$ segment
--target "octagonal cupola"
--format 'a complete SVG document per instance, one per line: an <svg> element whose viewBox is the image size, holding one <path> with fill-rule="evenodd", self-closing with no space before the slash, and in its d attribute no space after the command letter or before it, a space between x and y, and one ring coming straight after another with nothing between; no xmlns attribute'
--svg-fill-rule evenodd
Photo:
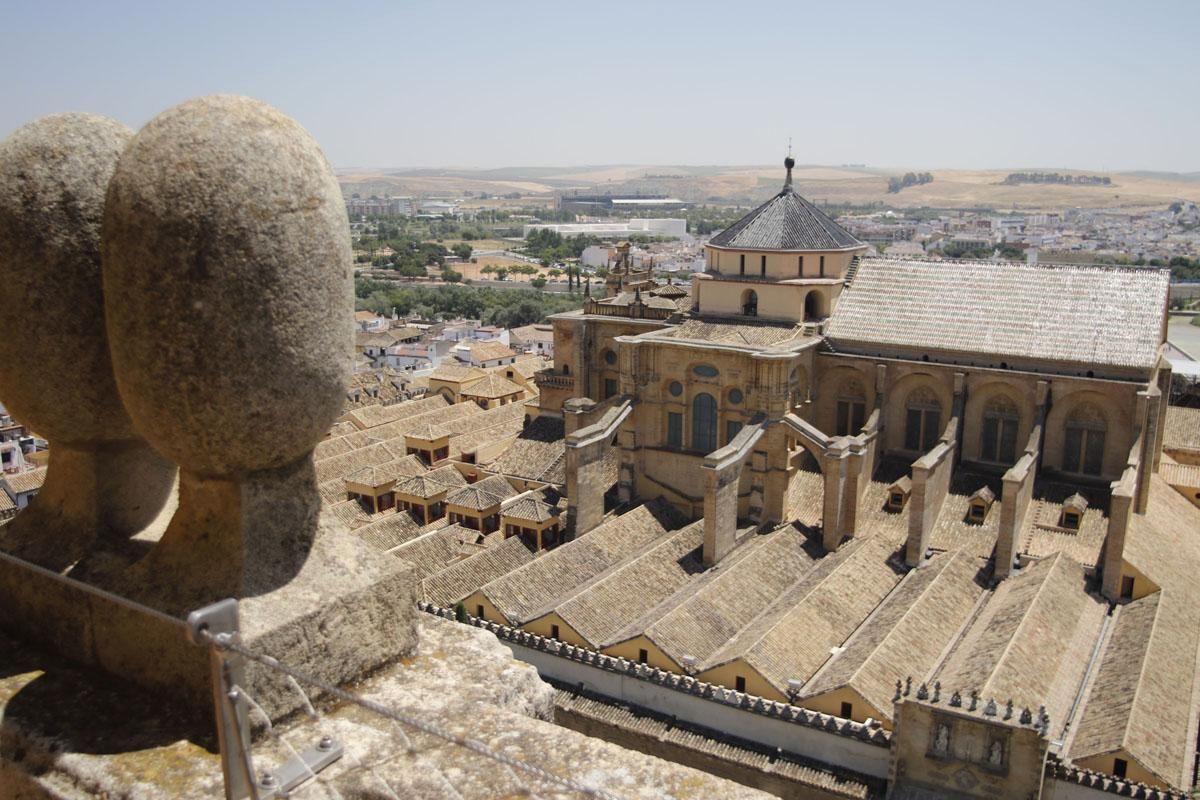
<svg viewBox="0 0 1200 800"><path fill-rule="evenodd" d="M780 192L714 237L706 245L706 271L700 275L699 296L701 312L805 321L828 316L854 259L867 251L866 245L794 190L792 176L795 160L789 155L785 161L786 179Z"/></svg>

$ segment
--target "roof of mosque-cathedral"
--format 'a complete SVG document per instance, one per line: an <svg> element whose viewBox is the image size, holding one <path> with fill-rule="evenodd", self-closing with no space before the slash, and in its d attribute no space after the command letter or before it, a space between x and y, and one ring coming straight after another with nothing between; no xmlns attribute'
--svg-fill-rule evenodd
<svg viewBox="0 0 1200 800"><path fill-rule="evenodd" d="M972 262L863 258L854 279L843 293L826 328L826 340L837 352L874 352L899 350L948 351L1064 364L1144 369L1152 368L1158 359L1170 272L1152 268L1034 264L986 261Z"/></svg>
<svg viewBox="0 0 1200 800"><path fill-rule="evenodd" d="M793 161L789 158L785 164L788 170L786 183L781 191L769 200L711 239L709 245L730 249L814 251L844 250L859 248L865 245L817 207L794 191L791 182L791 168Z"/></svg>

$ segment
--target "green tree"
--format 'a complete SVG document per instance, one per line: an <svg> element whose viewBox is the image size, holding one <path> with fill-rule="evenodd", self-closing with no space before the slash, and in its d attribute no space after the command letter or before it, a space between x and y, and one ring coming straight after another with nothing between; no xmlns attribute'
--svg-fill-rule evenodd
<svg viewBox="0 0 1200 800"><path fill-rule="evenodd" d="M534 288L541 289L545 287L547 283L546 279L542 277L538 277L533 279L530 283Z"/></svg>
<svg viewBox="0 0 1200 800"><path fill-rule="evenodd" d="M504 267L499 267L495 269L495 273L497 280L504 281L508 273L508 269Z"/></svg>
<svg viewBox="0 0 1200 800"><path fill-rule="evenodd" d="M447 283L460 283L463 279L463 274L447 267L444 267L441 273L442 280Z"/></svg>
<svg viewBox="0 0 1200 800"><path fill-rule="evenodd" d="M468 260L471 256L473 249L469 244L461 243L454 246L452 249L453 254L457 256L464 261Z"/></svg>

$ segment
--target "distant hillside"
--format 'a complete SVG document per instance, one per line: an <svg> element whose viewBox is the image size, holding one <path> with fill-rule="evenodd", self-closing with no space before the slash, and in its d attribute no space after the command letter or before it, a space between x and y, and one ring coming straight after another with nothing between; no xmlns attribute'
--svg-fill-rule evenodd
<svg viewBox="0 0 1200 800"><path fill-rule="evenodd" d="M1117 173L1055 169L932 170L933 181L889 194L887 181L908 171L855 167L797 166L793 180L801 193L817 202L861 204L881 203L895 207L989 208L1158 207L1180 199L1200 202L1200 173L1181 174L1140 171ZM667 194L693 203L752 204L768 198L783 184L782 166L601 165L570 167L510 167L488 170L436 169L348 171L338 176L345 193L411 195L512 194L549 197L560 191ZM1005 183L1010 174L1048 171L1069 175L1108 177L1112 183Z"/></svg>

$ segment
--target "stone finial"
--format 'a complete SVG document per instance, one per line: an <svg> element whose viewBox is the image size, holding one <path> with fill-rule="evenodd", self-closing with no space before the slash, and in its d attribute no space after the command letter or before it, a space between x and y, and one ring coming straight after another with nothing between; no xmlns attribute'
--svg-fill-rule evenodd
<svg viewBox="0 0 1200 800"><path fill-rule="evenodd" d="M926 700L929 696L929 692L926 684L922 682L919 687L916 696L918 700Z"/></svg>
<svg viewBox="0 0 1200 800"><path fill-rule="evenodd" d="M1019 717L1019 722L1022 724L1028 725L1032 723L1032 713L1028 707L1023 707Z"/></svg>
<svg viewBox="0 0 1200 800"><path fill-rule="evenodd" d="M117 382L139 433L180 466L180 507L166 533L131 580L131 589L182 609L220 597L256 595L284 585L305 563L315 538L319 508L311 452L339 414L351 372L353 298L349 232L339 186L319 147L295 121L266 105L245 97L215 96L188 101L155 117L135 136L119 160L109 188L103 228L104 277L109 336Z"/></svg>
<svg viewBox="0 0 1200 800"><path fill-rule="evenodd" d="M998 713L998 707L994 699L989 699L983 711L986 716L993 717Z"/></svg>
<svg viewBox="0 0 1200 800"><path fill-rule="evenodd" d="M940 702L941 685L939 680L934 683L932 701L936 703Z"/></svg>
<svg viewBox="0 0 1200 800"><path fill-rule="evenodd" d="M895 693L893 698L893 702L898 702L901 698L903 694L902 684L901 680L897 679L895 687Z"/></svg>
<svg viewBox="0 0 1200 800"><path fill-rule="evenodd" d="M973 689L970 694L970 704L968 710L970 711L974 711L977 709L979 698L978 691Z"/></svg>
<svg viewBox="0 0 1200 800"><path fill-rule="evenodd" d="M1004 720L1008 720L1012 718L1014 705L1011 697L1007 702L1005 707L1005 711L1003 717Z"/></svg>
<svg viewBox="0 0 1200 800"><path fill-rule="evenodd" d="M158 515L169 497L175 469L138 438L119 396L110 361L102 286L100 234L107 188L120 154L134 134L118 122L99 116L75 113L47 116L21 127L0 144L0 358L0 397L14 416L50 441L50 465L41 491L31 507L5 528L0 544L4 549L53 569L63 569L82 558L93 545L117 545L142 529Z"/></svg>
<svg viewBox="0 0 1200 800"><path fill-rule="evenodd" d="M905 682L904 695L909 696L911 692L912 680L912 676L906 676Z"/></svg>
<svg viewBox="0 0 1200 800"><path fill-rule="evenodd" d="M960 693L957 689L952 694L949 701L949 705L953 707L961 707L962 703L962 698Z"/></svg>

